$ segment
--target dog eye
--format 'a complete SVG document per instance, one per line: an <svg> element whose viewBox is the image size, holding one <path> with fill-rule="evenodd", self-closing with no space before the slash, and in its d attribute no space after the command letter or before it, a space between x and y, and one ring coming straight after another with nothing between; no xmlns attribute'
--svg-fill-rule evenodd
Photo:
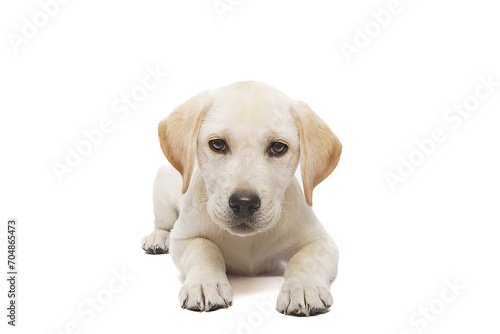
<svg viewBox="0 0 500 334"><path fill-rule="evenodd" d="M274 142L273 144L272 142L270 149L269 148L269 153L273 156L279 156L283 154L287 151L288 147L287 145L281 142Z"/></svg>
<svg viewBox="0 0 500 334"><path fill-rule="evenodd" d="M227 148L225 141L221 139L215 139L209 141L209 144L212 149L213 150L219 153L226 153L224 152L228 149Z"/></svg>

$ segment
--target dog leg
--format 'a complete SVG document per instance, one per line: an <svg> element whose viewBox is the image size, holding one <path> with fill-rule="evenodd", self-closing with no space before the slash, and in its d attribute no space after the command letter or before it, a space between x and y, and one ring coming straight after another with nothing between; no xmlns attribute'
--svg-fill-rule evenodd
<svg viewBox="0 0 500 334"><path fill-rule="evenodd" d="M159 169L154 182L153 189L153 202L155 217L153 232L143 238L141 242L142 248L149 254L161 254L168 253L169 249L170 230L173 228L174 224L178 217L181 203L181 188L182 180L180 175L173 167L168 164L164 164Z"/></svg>
<svg viewBox="0 0 500 334"><path fill-rule="evenodd" d="M232 303L232 289L227 278L225 264L223 257L219 249L213 242L203 238L196 238L192 239L174 240L172 248L172 257L185 279L179 294L179 300L182 308L198 311L211 311L216 309L229 307Z"/></svg>
<svg viewBox="0 0 500 334"><path fill-rule="evenodd" d="M278 297L277 302L277 310L282 313L287 314L308 316L312 314L323 313L327 311L333 302L329 287L336 277L337 273L338 253L337 247L331 239L324 239L315 241L306 245L301 249L291 258L286 267L284 275L285 280Z"/></svg>

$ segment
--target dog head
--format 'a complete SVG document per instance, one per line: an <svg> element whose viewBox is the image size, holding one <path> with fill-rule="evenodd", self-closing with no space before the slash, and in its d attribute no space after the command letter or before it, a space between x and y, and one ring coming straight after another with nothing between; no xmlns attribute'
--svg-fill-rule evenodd
<svg viewBox="0 0 500 334"><path fill-rule="evenodd" d="M158 127L161 147L169 162L181 173L183 180L183 194L188 189L194 165L197 163L205 183L207 194L207 211L214 222L230 232L239 235L249 235L270 229L280 218L282 201L300 160L305 201L311 206L313 189L334 170L339 160L342 147L340 142L325 123L304 103L293 100L272 87L256 82L240 82L232 85L198 94L174 110Z"/></svg>

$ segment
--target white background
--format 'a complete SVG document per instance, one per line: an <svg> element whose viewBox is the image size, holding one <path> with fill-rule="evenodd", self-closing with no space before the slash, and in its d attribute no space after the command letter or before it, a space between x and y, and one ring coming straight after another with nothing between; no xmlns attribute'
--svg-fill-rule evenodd
<svg viewBox="0 0 500 334"><path fill-rule="evenodd" d="M19 297L18 328L6 326L7 281L1 279L2 331L25 333L62 333L75 322L79 333L149 332L258 333L288 332L357 333L493 333L499 331L499 201L500 87L454 130L443 118L445 111L474 93L481 76L500 81L499 7L491 0L457 1L401 0L399 13L348 62L340 47L342 42L353 44L357 30L374 20L370 12L386 9L390 1L295 1L233 0L233 9L220 18L213 6L213 1L96 1L69 1L16 52L8 37L22 32L23 16L29 20L42 9L36 0L2 2L0 6L1 49L0 75L1 219L18 218ZM281 277L231 278L234 289L234 305L228 310L198 314L178 307L179 274L168 255L148 256L140 249L140 239L153 229L151 190L157 167L165 160L157 142L157 122L176 106L199 91L243 80L261 80L310 105L330 126L345 145L338 169L314 191L314 209L340 248L339 277L332 287L335 303L328 314L307 318L286 317L276 312L259 311L257 306L276 302L270 295L279 291ZM93 129L106 117L114 121L113 131L60 182L51 167L54 161L64 163L68 146L74 148L85 138L81 132ZM397 171L400 156L407 158L417 149L415 140L429 139L434 128L442 128L448 137L392 192L383 174ZM112 111L112 103L141 83L148 67L169 71L169 76L122 120ZM113 269L134 277L91 319L76 312L90 298L106 296L108 284L113 281ZM439 301L447 279L465 287L450 304ZM6 229L1 227L1 270L6 272ZM414 313L430 307L438 314L422 323Z"/></svg>

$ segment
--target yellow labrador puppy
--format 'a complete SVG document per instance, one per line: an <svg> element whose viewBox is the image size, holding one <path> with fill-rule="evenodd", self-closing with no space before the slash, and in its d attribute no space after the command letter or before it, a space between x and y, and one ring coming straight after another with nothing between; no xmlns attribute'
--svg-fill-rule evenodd
<svg viewBox="0 0 500 334"><path fill-rule="evenodd" d="M285 280L277 300L277 310L286 314L307 315L324 312L333 304L329 288L337 274L338 251L335 244L316 217L311 207L313 189L335 169L341 154L341 143L331 130L305 103L293 100L274 88L259 82L239 82L228 86L200 93L175 109L158 127L161 147L170 164L161 166L154 183L155 230L141 241L143 249L154 254L170 252L185 281L178 298L182 307L193 310L208 311L231 306L232 290L226 274L255 275L274 270L286 263L284 274ZM304 193L294 175L300 159Z"/></svg>

